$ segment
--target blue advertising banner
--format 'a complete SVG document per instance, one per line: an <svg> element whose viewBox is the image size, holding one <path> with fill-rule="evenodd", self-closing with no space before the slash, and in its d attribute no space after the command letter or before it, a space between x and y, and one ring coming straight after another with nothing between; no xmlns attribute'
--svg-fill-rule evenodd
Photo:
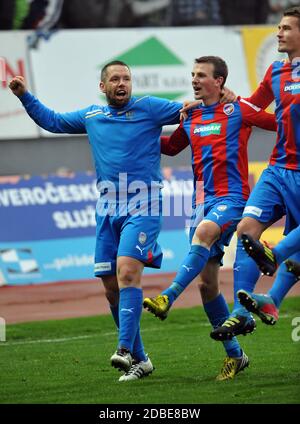
<svg viewBox="0 0 300 424"><path fill-rule="evenodd" d="M95 176L91 174L80 173L70 177L60 177L56 176L42 177L20 178L17 182L0 184L0 219L1 225L0 242L27 241L87 236L95 234L95 203L99 196L96 187Z"/></svg>
<svg viewBox="0 0 300 424"><path fill-rule="evenodd" d="M18 285L93 278L93 271L95 236L95 206L99 195L96 188L96 181L94 173L77 173L69 176L9 177L0 179L0 284ZM145 269L145 272L172 272L176 270L181 259L188 250L188 239L185 229L191 210L191 198L193 190L192 174L190 170L173 170L167 167L164 171L163 208L164 217L162 230L159 240L163 248L164 258L162 270Z"/></svg>

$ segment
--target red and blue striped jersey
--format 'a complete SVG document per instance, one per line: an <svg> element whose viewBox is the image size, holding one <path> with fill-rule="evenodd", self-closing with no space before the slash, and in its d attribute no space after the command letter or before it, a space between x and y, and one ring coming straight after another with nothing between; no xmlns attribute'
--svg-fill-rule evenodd
<svg viewBox="0 0 300 424"><path fill-rule="evenodd" d="M282 61L275 61L268 69L263 80L257 89L249 99L250 102L264 109L275 99L275 113L278 127L276 144L270 158L270 164L281 167L294 170L300 170L300 71L299 62L294 64L284 60Z"/></svg>
<svg viewBox="0 0 300 424"><path fill-rule="evenodd" d="M189 143L192 150L192 163L195 188L197 181L203 181L205 199L211 197L232 196L247 199L250 192L248 181L248 163L247 146L252 124L265 129L276 131L276 122L273 114L269 114L246 101L242 99L236 102L227 104L216 103L210 106L199 106L191 110L187 119L180 124L170 138L162 137L161 153L173 155L179 152ZM198 204L200 199L195 199Z"/></svg>

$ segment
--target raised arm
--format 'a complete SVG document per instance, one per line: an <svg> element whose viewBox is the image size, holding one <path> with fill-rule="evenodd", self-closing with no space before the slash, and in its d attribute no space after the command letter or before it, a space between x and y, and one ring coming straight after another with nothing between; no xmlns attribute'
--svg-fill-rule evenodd
<svg viewBox="0 0 300 424"><path fill-rule="evenodd" d="M28 114L39 126L53 133L86 133L85 124L85 114L89 109L89 108L68 113L57 113L45 106L27 90L24 78L20 76L16 76L12 80L9 85L12 92L20 99Z"/></svg>
<svg viewBox="0 0 300 424"><path fill-rule="evenodd" d="M178 154L183 150L189 145L189 140L187 135L182 126L180 125L172 134L170 137L166 136L162 136L161 139L161 153L162 153L169 156L174 156Z"/></svg>
<svg viewBox="0 0 300 424"><path fill-rule="evenodd" d="M242 113L243 121L246 125L259 127L260 128L271 131L277 131L277 125L275 115L266 112L255 105L244 99L240 99L240 105Z"/></svg>

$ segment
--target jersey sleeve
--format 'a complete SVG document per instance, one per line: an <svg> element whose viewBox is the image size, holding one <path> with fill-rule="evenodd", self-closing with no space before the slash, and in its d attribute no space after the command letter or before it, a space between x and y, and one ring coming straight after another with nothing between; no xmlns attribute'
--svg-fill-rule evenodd
<svg viewBox="0 0 300 424"><path fill-rule="evenodd" d="M63 133L78 134L86 132L85 123L85 115L89 108L67 113L57 113L43 105L39 100L27 91L20 99L28 114L34 121L38 125L49 132L58 133Z"/></svg>
<svg viewBox="0 0 300 424"><path fill-rule="evenodd" d="M183 104L178 102L173 102L166 99L155 97L150 96L149 99L151 112L155 120L159 126L176 124L180 122L180 114L179 110L182 108Z"/></svg>
<svg viewBox="0 0 300 424"><path fill-rule="evenodd" d="M244 99L239 100L242 115L243 123L249 126L256 126L263 129L271 131L277 131L277 125L275 115L266 112L260 108L255 105Z"/></svg>
<svg viewBox="0 0 300 424"><path fill-rule="evenodd" d="M161 139L161 153L162 153L169 156L174 156L178 154L183 150L189 145L189 140L187 135L181 123L180 126L174 131L170 137L166 136L162 136Z"/></svg>
<svg viewBox="0 0 300 424"><path fill-rule="evenodd" d="M271 104L274 99L274 95L272 89L272 64L268 69L263 79L258 87L255 91L247 100L251 103L263 109L265 109Z"/></svg>

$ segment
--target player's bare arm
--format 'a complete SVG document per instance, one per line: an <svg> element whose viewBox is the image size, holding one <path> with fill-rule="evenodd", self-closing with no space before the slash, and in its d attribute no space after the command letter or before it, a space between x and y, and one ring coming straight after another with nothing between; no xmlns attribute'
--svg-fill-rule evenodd
<svg viewBox="0 0 300 424"><path fill-rule="evenodd" d="M187 119L188 115L187 116L187 111L193 108L199 106L197 105L202 104L202 100L195 100L193 101L185 101L183 102L183 106L181 110L180 111L180 120L184 120Z"/></svg>
<svg viewBox="0 0 300 424"><path fill-rule="evenodd" d="M9 87L13 93L14 94L18 97L22 96L27 90L27 89L24 78L21 76L15 76L11 81L9 85Z"/></svg>

